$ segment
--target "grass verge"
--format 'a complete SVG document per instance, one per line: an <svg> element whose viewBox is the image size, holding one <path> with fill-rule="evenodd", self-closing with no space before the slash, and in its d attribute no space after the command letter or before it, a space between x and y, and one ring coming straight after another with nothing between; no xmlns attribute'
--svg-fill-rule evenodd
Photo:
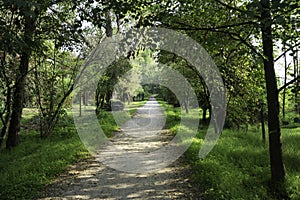
<svg viewBox="0 0 300 200"><path fill-rule="evenodd" d="M89 155L79 138L72 122L69 123L62 126L57 127L56 132L51 137L41 140L38 132L34 130L26 131L22 129L20 136L20 145L17 147L10 150L2 149L0 157L0 199L34 199L43 186L49 183L56 176L64 171L68 165L74 162L88 157Z"/></svg>
<svg viewBox="0 0 300 200"><path fill-rule="evenodd" d="M205 199L277 199L270 191L268 186L270 178L269 155L268 145L262 144L260 132L248 131L247 133L238 131L224 130L216 145L206 158L199 160L198 153L207 131L203 129L198 131L197 136L193 139L193 143L185 154L186 160L191 166L193 170L193 174L192 179L195 183L195 187L198 187L199 198ZM295 200L300 198L300 153L299 149L300 139L300 128L282 129L283 149L283 156L287 174L286 179L286 188L290 198ZM160 102L165 109L165 113L167 116L167 127L175 132L178 128L180 119L180 108L174 108L164 103Z"/></svg>
<svg viewBox="0 0 300 200"><path fill-rule="evenodd" d="M16 199L34 199L45 185L49 184L55 177L64 172L69 165L80 160L90 157L90 155L82 143L77 133L71 114L60 120L55 129L54 133L48 139L41 139L38 131L34 127L28 128L28 124L32 125L31 123L38 111L31 109L25 109L22 121L22 128L20 136L20 145L17 147L10 150L1 149L0 158L0 199L5 199L9 200ZM118 127L111 112L105 112L105 110L99 118L101 126L106 135L110 137L113 131L117 131ZM146 101L141 102L134 102L128 106L129 115L131 116L135 113L137 108L145 104Z"/></svg>
<svg viewBox="0 0 300 200"><path fill-rule="evenodd" d="M114 113L105 111L102 111L100 115L98 117L101 127L103 131L107 137L112 137L113 133L119 130L119 126L121 126L126 122L132 118L136 112L138 108L143 106L148 101L138 101L136 102L130 102L132 103L126 105L124 111L115 111Z"/></svg>

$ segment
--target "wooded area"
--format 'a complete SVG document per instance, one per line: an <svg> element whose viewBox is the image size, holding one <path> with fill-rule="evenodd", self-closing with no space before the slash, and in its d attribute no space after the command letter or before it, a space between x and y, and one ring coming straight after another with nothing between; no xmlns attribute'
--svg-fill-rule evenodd
<svg viewBox="0 0 300 200"><path fill-rule="evenodd" d="M68 0L0 0L0 80L0 129L0 157L6 154L12 154L24 140L20 139L31 131L39 134L42 142L58 134L61 121L70 121L70 110L72 106L72 99L82 106L95 105L99 119L106 118L111 110L121 109L135 101L143 101L153 94L175 108L181 106L183 111L188 112L189 92L187 91L182 106L170 89L159 85L147 84L143 85L140 77L153 72L142 69L142 63L155 67L157 63L166 64L179 72L188 80L194 91L201 111L199 117L202 126L206 128L212 118L210 93L204 80L195 67L184 58L171 52L148 49L138 46L127 54L112 63L97 83L97 87L94 94L85 88L76 97L73 91L80 68L92 50L106 38L129 31L133 28L148 27L159 27L174 30L186 35L201 45L213 59L221 74L226 90L226 100L227 106L225 124L225 137L230 139L230 131L237 131L239 135L248 134L246 130L254 130L257 140L268 148L270 173L264 176L271 179L268 186L277 199L300 199L300 167L293 170L297 177L292 184L292 190L287 189L286 174L293 173L285 170L283 149L286 144L282 144L282 131L288 128L296 132L295 141L299 141L300 107L300 2L296 0L254 0L250 1L232 0L165 0L161 1L149 0L107 1L85 0L72 1ZM116 84L123 90L119 92L119 101L114 100L114 92ZM28 109L32 117L24 122L23 109ZM294 149L299 154L299 143ZM130 71L128 77L122 76ZM264 135L266 126L268 135ZM299 162L299 157L293 157ZM112 105L118 106L112 109Z"/></svg>

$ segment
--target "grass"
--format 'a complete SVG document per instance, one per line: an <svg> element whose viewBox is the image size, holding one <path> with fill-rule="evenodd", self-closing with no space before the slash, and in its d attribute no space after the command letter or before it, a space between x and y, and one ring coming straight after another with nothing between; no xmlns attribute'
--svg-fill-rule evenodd
<svg viewBox="0 0 300 200"><path fill-rule="evenodd" d="M196 187L198 186L199 196L205 199L276 199L269 190L268 183L270 176L268 148L261 143L261 135L253 130L246 133L229 130L224 130L217 144L210 154L203 160L198 160L198 153L205 135L205 130L202 126L188 151L185 153L186 161L192 166L193 172L193 178ZM33 130L26 131L22 130L20 137L21 142L19 146L11 150L2 149L0 156L0 199L34 199L41 189L66 169L67 166L79 160L90 156L78 137L71 116L66 116L57 126L53 135L47 139L41 140L37 131ZM300 153L299 149L300 139L300 128L294 128L292 129L282 129L284 160L287 174L286 179L286 187L290 198L295 200L300 199ZM167 126L175 135L182 114L179 108L174 108L166 103L160 102L165 109L167 117ZM111 137L111 132L117 130L118 127L114 120L113 115L109 112L103 112L100 118L102 128L107 135ZM26 109L21 123L25 124L32 120L36 111ZM137 108L143 105L146 102L133 102L129 108L129 118L135 113Z"/></svg>
<svg viewBox="0 0 300 200"><path fill-rule="evenodd" d="M101 127L103 131L107 137L111 137L113 133L113 132L118 131L120 126L121 126L131 118L136 113L137 109L138 108L144 105L147 101L138 101L136 102L131 102L130 104L126 104L124 110L125 111L115 111L114 113L110 112L103 111L99 116L99 120Z"/></svg>
<svg viewBox="0 0 300 200"><path fill-rule="evenodd" d="M146 104L147 100L143 101L136 101L132 102L128 105L129 104L125 105L125 110L128 111L131 116L132 116L136 113L137 109L138 108Z"/></svg>
<svg viewBox="0 0 300 200"><path fill-rule="evenodd" d="M46 139L40 139L39 131L32 129L28 130L22 129L20 136L20 145L17 147L10 150L1 149L0 158L0 199L33 199L38 196L43 187L50 183L57 176L66 170L67 166L80 160L90 157L90 155L82 143L76 131L73 120L69 112L69 114L59 121L52 135ZM111 112L103 112L99 118L102 129L108 137L112 136L112 132L117 130L118 128ZM37 111L33 109L24 109L24 113L22 121L23 126L34 120L37 113ZM135 113L137 108L145 104L146 101L142 102L134 102L127 108L129 112L129 116L131 116Z"/></svg>
<svg viewBox="0 0 300 200"><path fill-rule="evenodd" d="M65 126L62 126L56 130L57 132L53 134L50 138L42 140L38 132L34 130L24 131L20 134L20 145L17 147L10 150L2 149L0 157L0 199L32 199L36 196L43 186L49 183L54 178L65 170L68 165L78 160L88 157L89 155L79 138L72 123L70 123ZM23 119L23 121L27 121L29 119Z"/></svg>
<svg viewBox="0 0 300 200"><path fill-rule="evenodd" d="M186 160L191 166L193 170L193 175L192 179L195 183L195 187L198 187L199 194L199 198L210 199L277 199L276 195L271 192L269 188L270 173L269 160L269 154L268 147L261 142L261 134L252 130L246 133L237 131L228 130L224 130L216 145L207 157L201 160L197 156L204 139L206 133L205 129L200 129L194 139L192 144L185 154ZM300 128L282 129L283 149L283 156L287 174L286 179L286 189L291 199L300 199L300 153L299 149L300 139ZM178 125L180 118L180 108L174 108L161 102L167 116L168 127L174 132L178 129Z"/></svg>
<svg viewBox="0 0 300 200"><path fill-rule="evenodd" d="M173 106L166 103L166 102L159 100L158 99L159 104L164 108L164 114L167 116L166 121L166 128L170 130L172 132L170 133L176 134L176 132L179 127L179 123L181 116L181 110L178 108L173 108Z"/></svg>

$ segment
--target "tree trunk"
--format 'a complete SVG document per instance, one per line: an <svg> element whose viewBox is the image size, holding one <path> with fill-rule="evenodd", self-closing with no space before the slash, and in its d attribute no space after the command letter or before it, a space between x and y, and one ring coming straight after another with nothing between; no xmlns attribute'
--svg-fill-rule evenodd
<svg viewBox="0 0 300 200"><path fill-rule="evenodd" d="M265 134L266 136L265 131L265 126L264 111L264 107L263 103L261 103L260 112L260 119L262 131L262 140L264 145L266 140Z"/></svg>
<svg viewBox="0 0 300 200"><path fill-rule="evenodd" d="M183 101L185 111L188 115L189 112L189 107L188 109L189 101L188 96L185 96L184 99L184 103Z"/></svg>
<svg viewBox="0 0 300 200"><path fill-rule="evenodd" d="M299 59L299 50L297 46L296 51L296 61L297 65L296 63L297 69L297 75L294 77L298 77L300 76L300 72ZM296 91L297 97L298 95L297 100L297 114L300 115L300 103L299 94L299 90L297 93ZM300 87L300 83L299 78L296 83L296 87L298 88Z"/></svg>
<svg viewBox="0 0 300 200"><path fill-rule="evenodd" d="M287 68L288 68L287 64L287 60L286 53L284 55L284 71L285 69L284 74L284 85L288 84L287 83ZM285 109L286 93L286 88L284 88L283 91L283 99L282 112L283 120L285 120ZM284 46L285 48L285 44L284 42Z"/></svg>
<svg viewBox="0 0 300 200"><path fill-rule="evenodd" d="M112 109L111 104L112 92L113 91L109 90L107 92L106 90L105 101L106 101L105 108L107 111L111 111Z"/></svg>
<svg viewBox="0 0 300 200"><path fill-rule="evenodd" d="M89 95L88 97L88 92L85 91L84 94L84 106L88 106L88 99Z"/></svg>
<svg viewBox="0 0 300 200"><path fill-rule="evenodd" d="M82 92L80 92L79 95L79 117L83 116L82 115Z"/></svg>
<svg viewBox="0 0 300 200"><path fill-rule="evenodd" d="M8 135L6 143L6 148L9 149L12 147L18 146L19 144L19 137L20 125L23 107L25 88L25 74L26 74L28 70L29 58L29 54L24 52L21 58L19 69L19 73L16 77L15 89L14 92L13 96L12 113L10 121L10 123L8 131Z"/></svg>
<svg viewBox="0 0 300 200"><path fill-rule="evenodd" d="M6 112L6 114L5 118L2 123L3 123L3 125L0 136L0 149L1 149L4 139L5 135L6 135L9 124L9 122L11 111L11 89L8 84L6 98L5 106Z"/></svg>
<svg viewBox="0 0 300 200"><path fill-rule="evenodd" d="M203 110L202 117L202 121L205 126L207 123L207 116L206 118L207 112L207 108L205 107L201 109Z"/></svg>
<svg viewBox="0 0 300 200"><path fill-rule="evenodd" d="M105 108L104 103L105 105L105 95L100 95L100 101L99 99L100 104L100 108L104 109Z"/></svg>
<svg viewBox="0 0 300 200"><path fill-rule="evenodd" d="M285 173L282 156L281 132L280 128L279 107L278 92L276 79L274 65L273 51L272 30L272 22L270 8L270 0L261 0L262 9L261 12L261 24L262 38L264 58L264 66L266 85L267 91L268 113L269 139L269 147L271 170L271 175L272 183L282 183L285 177Z"/></svg>
<svg viewBox="0 0 300 200"><path fill-rule="evenodd" d="M21 55L20 64L17 73L15 83L15 89L13 94L12 111L10 122L8 130L8 135L6 143L6 148L10 149L12 147L18 146L19 142L19 137L20 125L23 107L25 90L25 81L27 73L28 73L29 61L31 53L31 49L33 44L33 36L35 28L35 23L37 19L38 14L38 10L35 8L35 14L31 16L27 16L24 14L25 21L24 28L24 34L23 36L24 44L21 50Z"/></svg>
<svg viewBox="0 0 300 200"><path fill-rule="evenodd" d="M106 16L106 22L105 26L106 36L108 37L112 37L113 33L112 22L111 18L110 13L111 12L107 11Z"/></svg>
<svg viewBox="0 0 300 200"><path fill-rule="evenodd" d="M294 73L294 77L298 77L299 73L298 64L298 49L299 48L295 47L295 51L293 48L293 57ZM294 104L295 113L299 114L299 105L300 103L298 98L299 98L298 96L298 92L296 90L295 94L294 99L295 97L295 106ZM296 81L296 87L299 87L299 81Z"/></svg>

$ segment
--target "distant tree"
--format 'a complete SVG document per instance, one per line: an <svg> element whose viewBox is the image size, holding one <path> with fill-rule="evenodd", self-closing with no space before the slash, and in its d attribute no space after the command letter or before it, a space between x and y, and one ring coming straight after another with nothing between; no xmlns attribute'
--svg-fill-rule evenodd
<svg viewBox="0 0 300 200"><path fill-rule="evenodd" d="M98 85L96 91L95 99L98 115L101 111L101 109L111 110L111 99L112 99L115 86L117 85L119 80L127 71L131 69L131 66L129 62L128 58L124 57L118 60L113 62L107 69L101 77L99 81L98 80Z"/></svg>

